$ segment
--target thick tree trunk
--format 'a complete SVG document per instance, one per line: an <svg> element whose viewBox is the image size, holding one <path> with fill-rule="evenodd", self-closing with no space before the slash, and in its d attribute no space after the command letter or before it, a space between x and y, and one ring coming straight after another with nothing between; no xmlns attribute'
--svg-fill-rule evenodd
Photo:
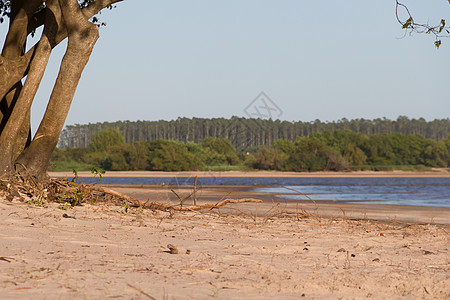
<svg viewBox="0 0 450 300"><path fill-rule="evenodd" d="M0 60L0 176L6 173L18 172L42 179L46 178L46 172L52 152L56 146L80 77L98 37L98 27L87 20L107 6L123 0L96 0L92 2L85 8L81 9L77 0L45 0L46 8L36 14L37 8L42 4L43 0L11 0L11 22ZM30 109L44 72L52 49L68 36L68 47L62 62L60 70L46 112L36 135L32 142L30 132ZM43 24L44 30L40 42L24 54L26 38L30 32ZM22 88L21 80L27 76L26 82Z"/></svg>
<svg viewBox="0 0 450 300"><path fill-rule="evenodd" d="M16 102L12 107L8 120L0 135L0 152L4 155L0 161L0 170L4 170L6 173L14 171L14 162L25 147L29 135L31 106L45 71L52 49L50 40L53 40L58 28L56 19L62 19L57 0L46 1L49 8L46 17L46 25L36 51L35 56L31 63L27 78L24 86L21 90Z"/></svg>
<svg viewBox="0 0 450 300"><path fill-rule="evenodd" d="M2 52L2 57L0 61L1 68L5 68L3 76L7 76L0 86L0 112L0 151L3 155L0 161L0 170L13 171L11 162L16 158L25 147L30 138L30 110L22 112L21 119L13 121L15 128L15 132L11 135L12 139L4 143L7 132L8 124L15 109L19 104L20 95L23 91L21 82L22 74L17 70L26 66L26 60L23 56L26 42L28 24L34 13L42 2L38 0L27 1L23 0L11 1L11 17L12 19ZM14 84L11 88L8 85Z"/></svg>
<svg viewBox="0 0 450 300"><path fill-rule="evenodd" d="M70 106L83 70L88 61L95 43L99 35L97 26L86 20L76 0L65 1L59 0L61 9L68 33L68 44L66 52L62 61L61 66L45 115L33 140L28 148L24 150L17 160L18 168L26 166L26 173L40 179L45 177L52 153L58 142L59 137L66 119Z"/></svg>

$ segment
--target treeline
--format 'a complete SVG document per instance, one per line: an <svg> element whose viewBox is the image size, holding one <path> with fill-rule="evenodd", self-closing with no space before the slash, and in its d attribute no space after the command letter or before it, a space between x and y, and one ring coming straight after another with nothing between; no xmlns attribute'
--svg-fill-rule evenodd
<svg viewBox="0 0 450 300"><path fill-rule="evenodd" d="M109 128L94 134L87 148L56 148L51 162L56 170L75 167L88 168L93 167L109 170L142 170L167 171L212 170L248 169L291 171L317 171L326 170L333 171L356 170L385 170L402 168L413 165L413 169L429 167L448 167L450 163L450 135L438 141L425 138L421 135L387 134L383 133L367 135L346 130L327 131L311 134L307 137L299 137L294 141L286 139L278 139L268 146L260 146L251 152L238 152L229 139L208 137L199 143L190 142L184 143L178 141L161 139L154 141L127 143L119 129Z"/></svg>
<svg viewBox="0 0 450 300"><path fill-rule="evenodd" d="M118 129L122 134L126 143L132 144L137 141L175 140L185 143L201 143L206 137L223 138L228 139L237 150L244 150L257 146L265 146L272 145L276 140L283 139L294 141L299 137L306 137L316 133L338 130L348 130L366 135L371 135L383 133L389 134L398 133L409 135L420 134L426 138L438 141L446 137L450 131L450 119L438 119L428 122L422 118L418 119L410 119L404 116L400 116L395 120L384 119L379 118L374 120L358 119L351 120L343 119L331 122L322 122L318 120L311 122L292 122L276 120L250 119L235 117L230 119L218 118L207 119L197 118L180 118L170 121L120 121L111 123L107 122L82 125L69 125L61 133L59 148L87 148L94 134L104 129L113 128Z"/></svg>

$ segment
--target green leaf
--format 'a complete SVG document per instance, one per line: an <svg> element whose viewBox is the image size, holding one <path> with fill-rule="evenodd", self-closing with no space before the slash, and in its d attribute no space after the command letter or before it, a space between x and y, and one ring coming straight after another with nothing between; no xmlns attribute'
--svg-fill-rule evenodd
<svg viewBox="0 0 450 300"><path fill-rule="evenodd" d="M72 182L76 182L78 178L77 170L75 169L73 169L73 172L74 176L72 180Z"/></svg>
<svg viewBox="0 0 450 300"><path fill-rule="evenodd" d="M412 27L412 22L413 20L411 16L403 25L402 28L405 29L411 27Z"/></svg>
<svg viewBox="0 0 450 300"><path fill-rule="evenodd" d="M441 26L439 28L439 33L441 33L445 26L445 19L441 19Z"/></svg>
<svg viewBox="0 0 450 300"><path fill-rule="evenodd" d="M435 43L435 47L439 49L439 48L441 44L441 40L436 40L438 41L435 41L434 45Z"/></svg>

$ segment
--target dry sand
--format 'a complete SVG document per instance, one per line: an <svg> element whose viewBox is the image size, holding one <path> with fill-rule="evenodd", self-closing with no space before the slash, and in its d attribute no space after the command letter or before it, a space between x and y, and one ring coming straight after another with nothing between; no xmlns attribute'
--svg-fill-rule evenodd
<svg viewBox="0 0 450 300"><path fill-rule="evenodd" d="M448 228L438 225L385 224L368 220L352 220L312 217L307 219L226 215L214 213L170 213L131 209L126 214L123 207L85 205L64 211L52 204L46 208L37 207L0 200L0 293L2 299L266 299L387 299L448 299L450 295L450 248ZM175 245L179 254L169 254L168 244Z"/></svg>
<svg viewBox="0 0 450 300"><path fill-rule="evenodd" d="M289 299L450 299L450 260L449 221L450 209L394 206L360 205L321 203L317 210L313 203L302 203L298 206L271 195L256 195L244 187L235 187L230 197L261 197L265 203L235 205L236 210L222 210L202 213L157 212L103 205L86 205L67 210L58 209L56 203L44 208L0 199L0 299ZM143 200L176 201L173 194L167 187L123 186L115 189ZM217 200L228 193L229 187L209 187L197 191L200 202ZM295 210L300 212L304 209L313 215L303 219L301 214L283 218L282 210ZM192 193L192 187L175 187L179 196L186 197ZM171 254L168 245L174 245L179 254Z"/></svg>

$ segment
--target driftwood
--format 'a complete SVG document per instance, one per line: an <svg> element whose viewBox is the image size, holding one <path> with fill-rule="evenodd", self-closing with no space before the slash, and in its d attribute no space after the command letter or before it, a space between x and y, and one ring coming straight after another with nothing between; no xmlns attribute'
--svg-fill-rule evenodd
<svg viewBox="0 0 450 300"><path fill-rule="evenodd" d="M263 202L261 200L252 198L237 199L223 198L215 203L207 203L189 206L183 205L182 199L178 196L180 200L180 205L175 205L150 201L141 201L119 192L104 187L75 182L70 182L66 179L51 179L41 188L36 186L33 182L22 180L15 180L11 178L3 179L0 178L0 190L6 194L6 199L11 200L16 197L20 198L22 201L26 201L22 196L27 196L31 198L39 197L40 200L44 200L61 203L68 203L73 206L80 205L88 201L94 202L109 202L121 205L125 200L130 207L140 207L148 209L168 211L195 211L210 210L222 207L230 203L235 204L248 202L257 203Z"/></svg>
<svg viewBox="0 0 450 300"><path fill-rule="evenodd" d="M261 203L262 200L252 198L234 199L226 198L228 199L223 199L216 203L208 203L196 205L188 206L174 205L157 202L147 201L141 201L133 198L129 196L110 189L98 186L92 188L97 191L112 195L119 198L123 199L130 203L130 206L135 207L139 207L157 210L163 210L186 211L194 211L209 210L222 207L228 204L245 203L251 202L252 203Z"/></svg>

